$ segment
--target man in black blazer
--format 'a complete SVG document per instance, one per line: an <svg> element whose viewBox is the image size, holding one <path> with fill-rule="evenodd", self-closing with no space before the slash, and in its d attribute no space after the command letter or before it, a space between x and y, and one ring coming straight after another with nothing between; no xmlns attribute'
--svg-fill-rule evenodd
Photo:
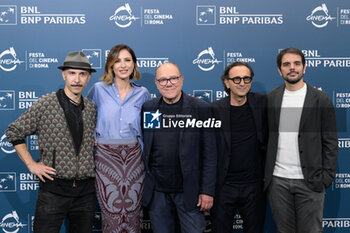
<svg viewBox="0 0 350 233"><path fill-rule="evenodd" d="M283 85L271 91L268 95L268 115L269 135L265 173L265 187L268 192L272 214L277 226L277 232L305 232L309 233L322 232L322 223L325 189L330 186L334 178L337 163L338 145L338 139L335 113L333 105L327 94L312 87L304 82L303 77L306 67L304 54L298 48L288 48L281 51L277 57L278 71L285 81Z"/></svg>
<svg viewBox="0 0 350 233"><path fill-rule="evenodd" d="M211 126L220 127L220 123L211 118L210 106L202 100L189 96L182 91L183 77L177 65L173 63L166 63L157 68L155 82L162 97L154 99L144 104L142 108L143 119L144 143L143 157L145 165L145 175L143 197L143 206L148 206L153 230L154 233L174 233L176 226L176 218L179 218L181 233L202 233L205 228L205 223L203 211L207 211L212 207L215 188L216 164L217 158L216 154L215 133Z"/></svg>
<svg viewBox="0 0 350 233"><path fill-rule="evenodd" d="M217 176L216 191L214 205L211 212L212 216L212 233L232 233L234 218L238 209L243 221L243 230L247 233L258 233L263 232L265 213L265 196L263 188L264 162L266 153L267 133L266 94L250 92L254 73L249 64L242 62L235 62L226 67L222 79L226 92L230 96L212 103L213 117L222 121L222 127L217 130L217 149L218 153Z"/></svg>

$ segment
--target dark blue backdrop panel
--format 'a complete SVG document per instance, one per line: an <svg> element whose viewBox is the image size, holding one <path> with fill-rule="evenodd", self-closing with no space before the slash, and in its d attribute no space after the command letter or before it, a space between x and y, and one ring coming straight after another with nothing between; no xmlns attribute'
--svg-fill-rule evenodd
<svg viewBox="0 0 350 233"><path fill-rule="evenodd" d="M31 106L41 95L64 87L62 76L57 66L62 64L68 51L81 50L88 55L91 63L97 70L84 93L101 77L109 49L118 43L126 43L134 49L138 58L138 65L143 77L138 82L148 88L154 98L159 95L154 83L154 73L157 66L166 62L171 61L178 64L184 76L184 89L186 93L192 94L209 102L222 98L224 94L220 77L226 65L234 61L245 61L251 64L256 74L252 87L253 91L268 92L284 82L277 72L276 57L280 49L293 46L302 49L306 57L307 66L305 80L328 94L336 107L339 129L339 161L335 180L327 192L325 204L323 225L326 232L350 232L349 194L350 190L350 130L347 122L350 103L350 48L349 44L350 30L350 2L337 0L331 1L232 0L172 1L149 0L119 1L105 0L97 1L67 0L53 1L3 0L0 4L0 113L1 117L0 128L0 232L32 233L33 218L38 187L38 179L31 175L14 151L4 133L10 123ZM38 142L35 135L26 139L28 147L34 158L38 159ZM268 209L265 230L270 233L275 231L272 218ZM241 232L242 221L238 213L234 220L233 232ZM95 218L95 232L101 232L101 215L97 212ZM150 232L150 223L146 213L143 225L144 232ZM61 232L67 232L65 223Z"/></svg>

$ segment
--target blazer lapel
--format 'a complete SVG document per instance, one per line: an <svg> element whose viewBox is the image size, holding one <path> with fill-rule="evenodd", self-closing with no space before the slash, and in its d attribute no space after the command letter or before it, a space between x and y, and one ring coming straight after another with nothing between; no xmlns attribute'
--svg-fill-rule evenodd
<svg viewBox="0 0 350 233"><path fill-rule="evenodd" d="M231 127L230 110L231 112L230 105L230 96L229 96L225 98L225 100L220 108L219 112L220 116L220 119L222 119L223 126L221 130L223 130L224 137L227 148L231 151Z"/></svg>
<svg viewBox="0 0 350 233"><path fill-rule="evenodd" d="M310 112L316 105L317 100L316 95L314 91L314 88L309 85L306 82L305 85L307 85L307 90L305 98L302 112L300 120L299 128L299 132L300 132L303 126L307 121L307 118L310 113Z"/></svg>
<svg viewBox="0 0 350 233"><path fill-rule="evenodd" d="M190 99L188 95L183 91L182 90L182 94L183 102L181 108L181 112L178 112L185 115L192 115L193 118L194 116L192 112L193 105L192 107L189 103ZM181 143L183 138L184 128L180 128L179 131L179 150L180 152L181 148L182 143Z"/></svg>
<svg viewBox="0 0 350 233"><path fill-rule="evenodd" d="M276 93L275 96L271 97L273 98L273 106L272 106L275 117L275 121L277 124L277 129L279 129L280 118L281 108L282 103L283 95L285 88L284 84L283 86L280 87Z"/></svg>
<svg viewBox="0 0 350 233"><path fill-rule="evenodd" d="M247 96L248 100L248 104L252 113L254 120L257 133L257 137L259 142L263 141L262 140L262 130L261 113L261 107L259 106L257 106L256 99L252 96L255 94L250 93L249 92Z"/></svg>
<svg viewBox="0 0 350 233"><path fill-rule="evenodd" d="M150 145L144 148L148 149L146 150L145 151L147 167L149 163L149 160L151 149L153 142L154 133L154 129L153 129L148 132L149 137L144 138L144 144ZM154 105L150 107L150 111L157 111L155 110L159 109L159 105L162 97L161 98L160 96L159 101L155 101Z"/></svg>

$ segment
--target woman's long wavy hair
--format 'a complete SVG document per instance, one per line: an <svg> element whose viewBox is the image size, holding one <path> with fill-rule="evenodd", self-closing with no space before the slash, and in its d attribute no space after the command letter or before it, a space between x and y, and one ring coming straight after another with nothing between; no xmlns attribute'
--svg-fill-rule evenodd
<svg viewBox="0 0 350 233"><path fill-rule="evenodd" d="M134 69L130 76L130 80L131 79L137 80L141 78L141 75L138 69L137 64L137 60L136 56L134 52L128 45L122 44L118 44L111 49L107 58L105 69L104 73L100 80L101 80L108 84L112 84L114 81L115 75L113 71L113 66L116 62L118 58L120 51L125 49L126 50L131 54L133 62L134 62Z"/></svg>

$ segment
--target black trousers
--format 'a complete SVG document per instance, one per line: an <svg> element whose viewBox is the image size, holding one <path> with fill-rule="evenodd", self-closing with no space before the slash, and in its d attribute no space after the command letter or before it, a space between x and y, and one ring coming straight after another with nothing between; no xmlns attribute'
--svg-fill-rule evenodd
<svg viewBox="0 0 350 233"><path fill-rule="evenodd" d="M263 182L235 184L225 184L217 189L214 200L214 204L211 212L212 226L212 233L232 233L233 229L234 217L237 209L243 220L243 231L246 233L262 233L264 227L266 204L266 197L263 188Z"/></svg>
<svg viewBox="0 0 350 233"><path fill-rule="evenodd" d="M94 217L95 205L95 198L94 193L89 194L79 197L70 197L58 195L44 190L40 189L38 195L38 199L36 204L36 208L34 222L34 233L59 233L62 224L65 217L68 217L69 221L69 233L91 233L92 231Z"/></svg>

